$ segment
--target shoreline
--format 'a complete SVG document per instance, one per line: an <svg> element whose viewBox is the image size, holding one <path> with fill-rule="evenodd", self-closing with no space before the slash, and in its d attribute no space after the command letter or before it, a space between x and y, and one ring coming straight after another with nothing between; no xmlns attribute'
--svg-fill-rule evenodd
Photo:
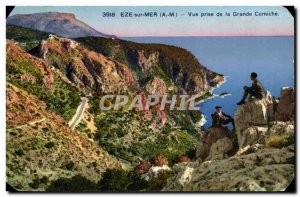
<svg viewBox="0 0 300 197"><path fill-rule="evenodd" d="M198 126L202 127L207 121L207 117L202 113L199 105L202 103L203 103L211 99L218 97L224 98L226 96L230 96L231 94L226 95L222 96L216 95L218 94L213 94L213 91L218 88L226 82L227 82L227 77L229 76L224 76L224 80L216 85L217 86L212 87L211 90L208 91L212 93L212 96L211 96L200 101L194 104L197 106L199 106L199 111L202 115L202 117L200 121L196 123Z"/></svg>

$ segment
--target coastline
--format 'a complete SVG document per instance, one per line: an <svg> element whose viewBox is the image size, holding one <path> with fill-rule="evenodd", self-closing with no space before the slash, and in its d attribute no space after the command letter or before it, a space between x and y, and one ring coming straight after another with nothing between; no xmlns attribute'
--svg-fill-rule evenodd
<svg viewBox="0 0 300 197"><path fill-rule="evenodd" d="M200 121L196 123L198 127L202 127L207 121L207 117L201 112L200 106L199 106L200 104L205 102L211 99L218 97L224 98L226 96L230 96L231 94L226 95L222 96L216 95L218 94L213 94L213 92L214 90L218 88L226 82L227 82L227 77L229 76L224 76L224 80L216 85L217 86L211 87L211 90L207 91L211 93L212 93L212 96L209 97L199 101L200 102L195 103L196 106L198 106L200 107L198 109L202 116L201 120Z"/></svg>

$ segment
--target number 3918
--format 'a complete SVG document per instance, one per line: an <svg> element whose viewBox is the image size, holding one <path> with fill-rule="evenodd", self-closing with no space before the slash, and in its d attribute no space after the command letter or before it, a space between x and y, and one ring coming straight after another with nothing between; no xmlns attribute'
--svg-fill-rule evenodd
<svg viewBox="0 0 300 197"><path fill-rule="evenodd" d="M102 15L104 17L115 17L115 13L113 12L103 12Z"/></svg>

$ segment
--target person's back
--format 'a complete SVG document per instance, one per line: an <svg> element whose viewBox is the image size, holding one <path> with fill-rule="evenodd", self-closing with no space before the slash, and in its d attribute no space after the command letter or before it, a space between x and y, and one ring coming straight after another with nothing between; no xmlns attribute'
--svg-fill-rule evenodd
<svg viewBox="0 0 300 197"><path fill-rule="evenodd" d="M253 93L252 91L253 96L259 99L263 99L265 95L265 91L261 83L256 79L257 80L253 81L252 87L253 89Z"/></svg>

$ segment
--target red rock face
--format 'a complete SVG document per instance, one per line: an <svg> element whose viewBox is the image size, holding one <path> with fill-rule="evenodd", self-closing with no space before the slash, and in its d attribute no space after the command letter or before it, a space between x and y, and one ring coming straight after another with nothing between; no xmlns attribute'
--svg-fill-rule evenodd
<svg viewBox="0 0 300 197"><path fill-rule="evenodd" d="M114 61L116 64L117 70L120 76L122 76L122 77L127 83L131 85L135 85L136 82L135 81L134 77L133 77L131 72L128 67L115 61Z"/></svg>
<svg viewBox="0 0 300 197"><path fill-rule="evenodd" d="M26 99L25 100L23 95L22 91L19 91L18 88L14 87L15 86L8 85L6 89L6 115L7 127L12 127L19 126L24 124L28 124L29 122L38 120L42 118L41 113L40 115L37 111L37 107L33 99L32 100ZM40 106L44 106L46 105L42 102L37 102L39 107Z"/></svg>
<svg viewBox="0 0 300 197"><path fill-rule="evenodd" d="M157 121L156 119L157 123L161 123L163 126L167 121L167 116L165 112L166 111L160 110L158 110L157 113Z"/></svg>
<svg viewBox="0 0 300 197"><path fill-rule="evenodd" d="M24 81L28 82L32 84L35 84L36 82L36 80L34 76L30 74L22 74L21 76L21 80Z"/></svg>
<svg viewBox="0 0 300 197"><path fill-rule="evenodd" d="M57 65L57 66L62 72L67 71L67 76L71 82L73 82L77 87L82 88L94 88L96 84L100 89L101 92L112 93L119 93L128 91L132 87L136 86L136 81L127 66L104 56L98 53L89 50L73 40L52 36L47 40L43 42L40 48L40 52L46 61L53 65ZM57 57L53 60L52 56ZM59 59L60 61L55 60Z"/></svg>
<svg viewBox="0 0 300 197"><path fill-rule="evenodd" d="M149 93L149 94L154 95L162 96L167 94L167 87L164 81L161 79L157 77L154 77L153 80L152 80L147 84L146 88Z"/></svg>
<svg viewBox="0 0 300 197"><path fill-rule="evenodd" d="M50 65L44 61L36 57L31 55L16 45L11 41L7 39L7 58L10 62L7 63L11 66L13 66L19 68L23 66L25 66L34 71L38 73L42 76L43 86L50 89L54 81L54 73L51 69ZM20 79L26 81L30 81L31 83L35 83L36 79L32 74L26 73L21 76L17 76L15 77L20 77Z"/></svg>
<svg viewBox="0 0 300 197"><path fill-rule="evenodd" d="M283 88L281 91L281 95L275 114L275 120L282 121L289 121L294 120L295 116L295 95L294 88Z"/></svg>

